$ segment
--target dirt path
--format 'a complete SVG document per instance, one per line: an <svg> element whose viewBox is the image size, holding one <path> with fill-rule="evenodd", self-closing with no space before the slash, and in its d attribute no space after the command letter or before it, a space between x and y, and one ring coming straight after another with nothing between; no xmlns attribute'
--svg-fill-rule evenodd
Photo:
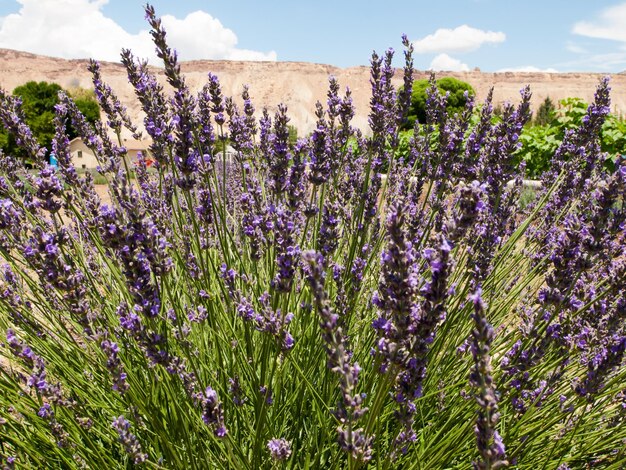
<svg viewBox="0 0 626 470"><path fill-rule="evenodd" d="M95 185L95 188L96 192L101 199L103 203L108 204L110 204L111 200L110 195L108 189L108 185L98 184L100 185Z"/></svg>

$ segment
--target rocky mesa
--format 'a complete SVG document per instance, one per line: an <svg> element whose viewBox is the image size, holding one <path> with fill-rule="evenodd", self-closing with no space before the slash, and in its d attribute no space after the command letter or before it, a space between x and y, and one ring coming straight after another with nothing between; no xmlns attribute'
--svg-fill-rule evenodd
<svg viewBox="0 0 626 470"><path fill-rule="evenodd" d="M343 68L320 64L297 62L256 62L203 60L182 62L181 68L191 89L197 91L206 83L207 73L212 72L219 77L224 95L238 97L244 85L248 85L253 102L257 110L267 107L271 111L281 102L288 106L291 122L302 134L311 131L315 125L315 101L324 101L330 74L335 76L343 88L347 87L351 89L356 111L354 125L366 131L369 99L370 95L369 70L366 66ZM437 76L453 76L469 83L476 89L478 101L484 99L490 88L494 87L494 102L498 104L507 101L516 102L519 98L519 90L526 84L530 85L533 94L532 105L535 109L548 96L555 102L563 98L575 96L591 102L598 82L604 74L588 73L537 73L515 72L490 73L477 71L466 72L438 72ZM91 76L87 69L88 60L71 60L42 56L14 50L0 49L0 87L10 91L29 80L56 82L64 88L78 87L91 88ZM104 79L114 89L134 120L140 124L142 114L132 88L127 82L125 70L121 64L103 62L101 66ZM626 113L626 73L612 74L612 111L621 114ZM152 67L160 82L165 83L165 77L160 68ZM427 78L430 73L426 71L415 71L415 79ZM398 87L402 82L401 69L396 76Z"/></svg>

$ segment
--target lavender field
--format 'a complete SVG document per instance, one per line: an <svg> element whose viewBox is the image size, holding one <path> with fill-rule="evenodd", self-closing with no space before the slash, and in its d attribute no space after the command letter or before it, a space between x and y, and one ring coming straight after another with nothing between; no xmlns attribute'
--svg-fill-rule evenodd
<svg viewBox="0 0 626 470"><path fill-rule="evenodd" d="M401 152L399 135L410 105L413 72L412 45L404 38L405 70L392 68L393 50L371 57L369 132L356 130L350 92L330 76L326 103L317 103L315 132L294 142L289 137L289 110L278 103L274 111L256 110L245 87L240 97L223 97L218 77L210 74L200 94L191 93L155 11L147 6L147 20L169 84L165 89L131 50L122 51L122 60L145 115L143 126L152 143L147 154L129 166L121 135L138 132L95 62L90 67L98 101L107 118L91 126L66 94L56 107L53 149L59 168L46 164L47 148L41 147L24 121L19 99L0 89L0 121L37 168L36 175L12 155L0 155L0 466L4 469L32 468L275 469L618 469L626 467L626 203L626 158L607 168L598 135L610 108L610 79L601 80L580 127L567 131L531 203L520 203L525 168L516 157L521 131L531 116L529 87L496 117L490 96L482 103L469 98L463 112L451 113L433 81L428 95L426 124L417 122L407 150ZM90 174L78 175L69 153L68 123L97 156L110 193L104 203ZM404 74L400 90L390 83L395 73ZM235 151L234 161L226 162L227 145Z"/></svg>

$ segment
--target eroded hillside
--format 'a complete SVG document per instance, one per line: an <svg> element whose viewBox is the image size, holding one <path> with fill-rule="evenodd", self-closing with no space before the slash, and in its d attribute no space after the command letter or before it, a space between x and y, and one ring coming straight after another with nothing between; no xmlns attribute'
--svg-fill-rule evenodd
<svg viewBox="0 0 626 470"><path fill-rule="evenodd" d="M239 95L244 84L248 84L253 101L258 111L266 105L271 110L281 101L288 106L292 124L303 133L310 131L315 125L315 100L324 100L329 75L336 76L342 87L350 86L356 108L355 125L365 130L367 126L368 105L370 92L368 67L339 68L334 66L299 62L188 61L181 65L191 90L199 90L206 81L207 72L212 72L220 78L224 94L231 96ZM479 101L483 99L490 88L494 86L494 102L517 101L520 88L529 83L533 93L533 107L537 107L548 95L553 101L572 96L578 96L588 101L592 99L597 84L602 75L590 73L526 73L518 72L490 73L473 71L469 72L440 72L437 76L453 76L470 83L477 92ZM10 90L30 80L55 82L66 88L78 86L86 88L91 87L91 79L86 60L70 60L48 57L12 50L0 49L0 87ZM131 116L140 122L141 112L131 87L127 82L125 70L120 64L102 63L102 74L128 108ZM612 75L612 107L614 112L626 114L626 74ZM427 78L430 73L417 70L415 78ZM153 68L160 80L165 80L159 68ZM401 85L401 74L397 73L397 84Z"/></svg>

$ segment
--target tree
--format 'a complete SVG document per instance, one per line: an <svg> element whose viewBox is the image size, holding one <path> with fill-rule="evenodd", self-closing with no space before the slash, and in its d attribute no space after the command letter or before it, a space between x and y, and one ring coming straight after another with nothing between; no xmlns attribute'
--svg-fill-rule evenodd
<svg viewBox="0 0 626 470"><path fill-rule="evenodd" d="M68 89L67 93L73 100L78 108L85 117L87 121L93 123L100 118L100 108L95 98L94 91L91 89L87 89L75 86ZM70 127L69 131L71 139L77 136L76 131Z"/></svg>
<svg viewBox="0 0 626 470"><path fill-rule="evenodd" d="M50 150L52 140L54 136L54 108L58 101L58 93L63 90L58 84L54 83L30 81L23 85L16 87L13 91L13 95L20 97L22 101L22 110L24 114L26 124L30 127L34 136L42 146ZM75 94L75 101L78 108L85 116L87 120L92 123L99 119L100 111L92 92L82 91ZM13 137L0 127L0 148L7 154L17 157L23 157L23 151L17 146ZM68 134L70 138L76 137L77 133L68 125Z"/></svg>
<svg viewBox="0 0 626 470"><path fill-rule="evenodd" d="M81 98L76 98L72 97L77 107L80 111L85 117L87 121L91 123L95 123L100 117L100 108L97 102L94 98L89 99ZM69 137L73 139L79 135L77 133L73 127L69 126L68 131Z"/></svg>
<svg viewBox="0 0 626 470"><path fill-rule="evenodd" d="M546 98L540 106L537 111L535 119L535 125L546 125L551 123L554 118L555 110L556 109L550 97L546 97Z"/></svg>
<svg viewBox="0 0 626 470"><path fill-rule="evenodd" d="M439 92L444 94L449 92L448 103L447 108L451 114L461 111L465 106L467 100L465 94L467 91L469 96L474 96L475 92L470 84L452 77L445 77L435 81ZM412 129L417 121L424 124L426 121L426 110L427 94L430 84L430 80L416 80L413 85L413 89L411 99L411 105L406 124L405 122L404 129Z"/></svg>

